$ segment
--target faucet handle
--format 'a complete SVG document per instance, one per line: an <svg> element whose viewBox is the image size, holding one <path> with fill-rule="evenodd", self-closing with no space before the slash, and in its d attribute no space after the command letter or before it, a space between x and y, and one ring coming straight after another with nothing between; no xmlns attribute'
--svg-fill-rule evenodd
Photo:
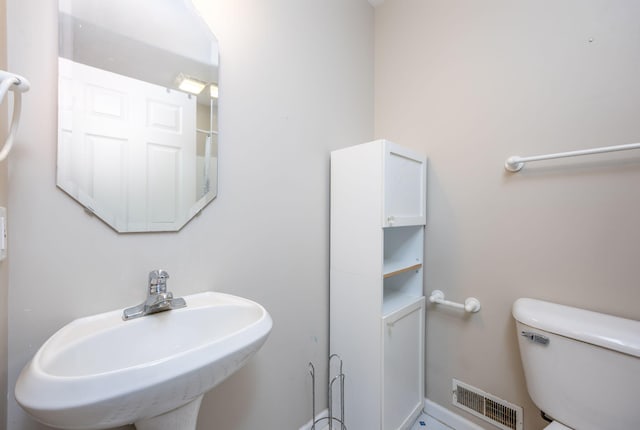
<svg viewBox="0 0 640 430"><path fill-rule="evenodd" d="M167 271L161 269L157 269L150 272L149 273L149 281L160 279L165 279L169 278L169 275Z"/></svg>
<svg viewBox="0 0 640 430"><path fill-rule="evenodd" d="M167 291L166 290L166 280L170 277L167 271L159 269L149 272L149 294L155 294Z"/></svg>

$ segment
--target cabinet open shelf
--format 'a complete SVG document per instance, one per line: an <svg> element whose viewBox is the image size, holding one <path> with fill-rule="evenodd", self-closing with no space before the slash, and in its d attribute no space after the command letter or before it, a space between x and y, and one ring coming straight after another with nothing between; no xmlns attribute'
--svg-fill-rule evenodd
<svg viewBox="0 0 640 430"><path fill-rule="evenodd" d="M418 263L409 265L405 262L399 261L385 261L384 266L383 274L383 278L385 279L407 272L422 269L422 263Z"/></svg>
<svg viewBox="0 0 640 430"><path fill-rule="evenodd" d="M418 270L422 268L422 253L424 228L421 224L417 226L410 226L390 228L384 229L384 251L383 274L384 279L392 277L406 272Z"/></svg>
<svg viewBox="0 0 640 430"><path fill-rule="evenodd" d="M384 295L381 316L385 318L397 311L419 301L423 300L423 296L419 296L408 294L406 292L395 290L385 290Z"/></svg>

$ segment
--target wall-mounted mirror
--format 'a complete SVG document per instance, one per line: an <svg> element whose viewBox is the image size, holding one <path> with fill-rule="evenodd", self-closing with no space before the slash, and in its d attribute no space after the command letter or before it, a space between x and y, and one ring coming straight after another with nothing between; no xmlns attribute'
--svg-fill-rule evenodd
<svg viewBox="0 0 640 430"><path fill-rule="evenodd" d="M218 42L189 0L59 0L59 82L57 186L118 232L177 231L217 196L218 128L218 79L219 63Z"/></svg>

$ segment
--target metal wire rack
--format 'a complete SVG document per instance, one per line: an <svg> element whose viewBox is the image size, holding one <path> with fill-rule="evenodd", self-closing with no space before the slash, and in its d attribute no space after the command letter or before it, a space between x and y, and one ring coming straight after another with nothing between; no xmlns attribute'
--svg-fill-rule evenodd
<svg viewBox="0 0 640 430"><path fill-rule="evenodd" d="M315 403L315 369L313 363L309 362L309 371L312 383L312 424L310 430L347 430L344 419L345 408L344 405L344 389L345 375L343 371L343 362L339 355L333 353L329 358L329 372L328 395L328 412L327 416L316 419ZM337 386L340 405L339 417L334 415L334 386L337 382ZM332 376L332 363L335 362L338 364L333 366L336 370L336 374ZM326 427L320 427L318 426L326 421Z"/></svg>

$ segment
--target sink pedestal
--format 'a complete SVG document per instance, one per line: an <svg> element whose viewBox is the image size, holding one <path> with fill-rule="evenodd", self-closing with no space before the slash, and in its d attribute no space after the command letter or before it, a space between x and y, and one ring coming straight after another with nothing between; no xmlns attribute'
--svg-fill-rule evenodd
<svg viewBox="0 0 640 430"><path fill-rule="evenodd" d="M157 416L136 422L135 426L137 430L195 430L197 421L198 414L203 394L190 402L176 409Z"/></svg>

